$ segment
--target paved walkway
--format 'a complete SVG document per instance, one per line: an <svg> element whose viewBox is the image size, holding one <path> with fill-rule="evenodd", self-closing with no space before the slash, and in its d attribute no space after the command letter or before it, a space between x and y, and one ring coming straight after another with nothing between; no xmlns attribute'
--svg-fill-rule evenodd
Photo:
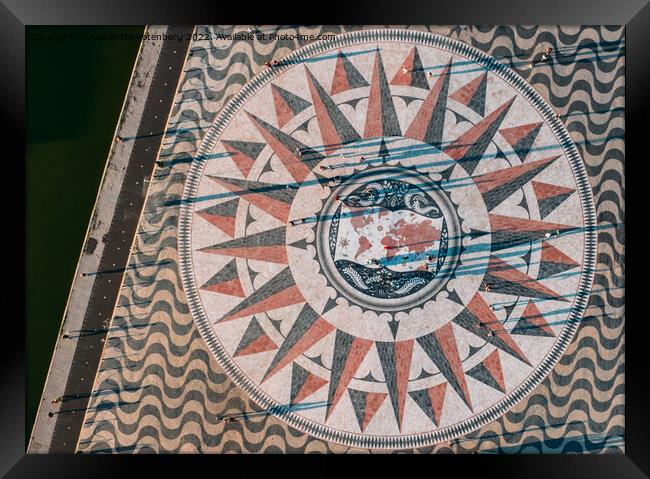
<svg viewBox="0 0 650 479"><path fill-rule="evenodd" d="M130 246L134 238L162 138L160 132L164 130L189 41L179 42L145 42L130 88L134 91L129 95L132 101L146 101L143 107L126 108L115 142L117 146L113 148L84 250L90 257L81 257L68 310L56 349L30 446L30 452L74 452L108 329L107 324L111 317L125 270L129 268ZM171 27L167 33L188 34L192 29ZM114 190L121 180L117 198L105 190ZM155 69L150 69L149 59L156 59ZM77 315L85 310L81 324ZM113 203L112 218L107 216ZM57 398L63 398L58 402L51 404ZM138 130L133 130L134 120ZM65 383L60 382L66 376Z"/></svg>

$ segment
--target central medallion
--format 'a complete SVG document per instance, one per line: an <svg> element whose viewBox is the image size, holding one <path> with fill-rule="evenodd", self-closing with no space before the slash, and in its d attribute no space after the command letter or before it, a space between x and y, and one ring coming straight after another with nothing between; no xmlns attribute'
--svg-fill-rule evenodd
<svg viewBox="0 0 650 479"><path fill-rule="evenodd" d="M323 269L331 283L350 300L366 308L382 310L403 310L406 304L412 306L425 300L440 290L453 271L458 251L459 231L457 216L446 194L426 176L405 168L385 166L373 166L342 181L340 185L335 186L319 217L317 248Z"/></svg>

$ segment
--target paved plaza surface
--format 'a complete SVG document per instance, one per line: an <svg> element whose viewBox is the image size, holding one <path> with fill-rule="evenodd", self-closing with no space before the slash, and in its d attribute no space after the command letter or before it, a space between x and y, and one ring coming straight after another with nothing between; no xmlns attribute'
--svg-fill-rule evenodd
<svg viewBox="0 0 650 479"><path fill-rule="evenodd" d="M404 450L424 452L623 452L623 130L624 40L622 28L463 27L292 28L291 33L337 33L315 41L263 39L274 27L235 27L242 36L219 38L233 28L196 27L204 39L192 41L131 253L134 268L125 273L76 448L80 452L373 452Z"/></svg>

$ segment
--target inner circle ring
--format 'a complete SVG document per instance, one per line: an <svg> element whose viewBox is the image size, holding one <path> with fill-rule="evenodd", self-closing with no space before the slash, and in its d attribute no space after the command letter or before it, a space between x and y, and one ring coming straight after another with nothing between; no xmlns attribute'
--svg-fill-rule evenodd
<svg viewBox="0 0 650 479"><path fill-rule="evenodd" d="M223 109L205 136L190 167L187 177L179 214L179 232L178 236L181 280L193 318L202 337L219 364L234 382L262 407L297 429L321 439L355 447L396 449L418 447L444 441L475 430L490 422L510 409L543 381L559 360L573 337L586 307L594 276L596 257L596 217L592 193L584 166L570 135L551 108L535 90L513 71L489 55L458 41L424 32L388 29L384 30L367 30L341 34L332 39L315 42L288 55L280 66L264 70L243 87ZM194 202L205 165L205 157L214 147L220 135L233 117L252 96L272 79L294 65L323 52L345 46L379 41L388 42L407 42L441 49L466 58L478 64L516 89L519 94L536 108L557 139L568 161L577 184L584 225L584 244L583 265L575 298L565 325L550 351L523 383L500 401L475 416L450 426L421 434L385 436L369 436L357 433L338 431L302 417L271 398L252 382L237 366L217 338L202 305L192 267L191 232L191 219L194 212Z"/></svg>
<svg viewBox="0 0 650 479"><path fill-rule="evenodd" d="M388 299L378 298L366 295L349 286L345 280L341 278L334 264L334 260L328 252L327 242L331 225L331 221L319 221L316 236L317 251L325 274L330 282L349 299L362 306L380 311L398 311L404 308L405 304L414 307L432 297L442 288L453 271L458 258L458 253L460 249L460 227L458 218L450 200L442 190L434 195L443 211L443 217L447 222L450 240L447 257L443 265L443 270L426 286L415 293L396 299ZM407 179L422 183L431 179L420 173L399 167L392 166L374 168L368 171L364 171L349 178L350 182L359 181L366 181L370 182L379 175L388 174L394 174L403 179ZM332 217L336 209L336 201L332 199L338 194L345 196L350 190L355 189L358 185L348 185L344 183L327 201L322 211L323 217L328 218ZM434 193L429 188L429 195Z"/></svg>

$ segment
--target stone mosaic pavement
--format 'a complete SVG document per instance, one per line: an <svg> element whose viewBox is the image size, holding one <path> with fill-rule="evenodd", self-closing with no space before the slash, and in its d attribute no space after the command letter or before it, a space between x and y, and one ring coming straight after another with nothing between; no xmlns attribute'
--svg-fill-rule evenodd
<svg viewBox="0 0 650 479"><path fill-rule="evenodd" d="M192 44L151 188L105 348L78 446L80 452L347 452L405 449L421 452L623 452L623 132L624 36L621 28L482 27L433 28L439 36L416 34L429 28L415 27L399 31L369 27L310 46L293 40L217 40L216 33L246 31L246 27L196 27L214 39ZM339 27L299 28L300 33L343 32ZM541 56L549 45L554 49L548 60Z"/></svg>

